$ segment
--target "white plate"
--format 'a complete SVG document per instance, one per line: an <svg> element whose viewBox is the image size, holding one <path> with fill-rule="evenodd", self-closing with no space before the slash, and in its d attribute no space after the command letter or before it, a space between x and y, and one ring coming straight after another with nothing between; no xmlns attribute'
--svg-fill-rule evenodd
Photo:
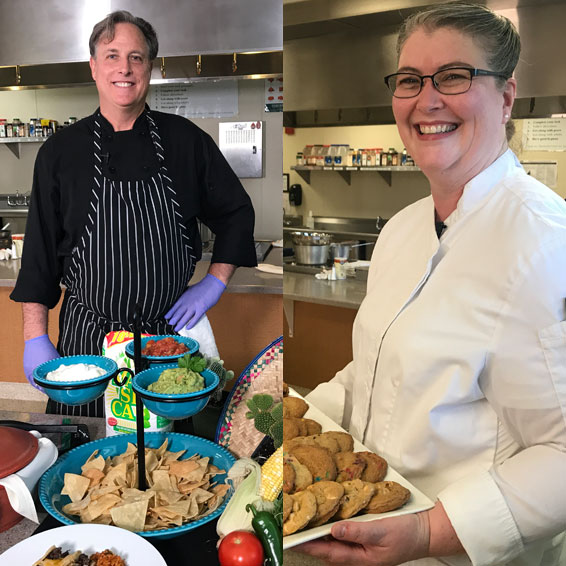
<svg viewBox="0 0 566 566"><path fill-rule="evenodd" d="M42 557L52 545L61 546L63 551L68 550L72 552L80 550L86 554L90 554L108 549L122 557L125 561L127 566L167 566L166 562L158 551L146 540L140 536L118 527L92 524L83 524L56 528L39 533L20 542L0 555L0 566L30 566Z"/></svg>
<svg viewBox="0 0 566 566"><path fill-rule="evenodd" d="M352 517L347 521L365 522L383 518L419 512L432 508L434 504L430 499L392 468L389 465L385 480L394 481L404 486L411 491L411 496L408 502L402 507L396 510L379 514L368 514ZM283 538L283 550L288 549L298 545L330 534L332 523L328 523L319 527L303 530ZM345 431L313 405L309 404L309 409L304 416L318 422L322 427L322 431ZM354 438L354 451L370 451L366 447ZM303 398L290 388L290 395Z"/></svg>

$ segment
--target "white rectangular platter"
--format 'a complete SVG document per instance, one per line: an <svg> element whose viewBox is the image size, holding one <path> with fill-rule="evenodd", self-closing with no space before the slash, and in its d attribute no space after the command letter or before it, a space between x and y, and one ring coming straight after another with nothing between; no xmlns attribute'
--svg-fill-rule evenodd
<svg viewBox="0 0 566 566"><path fill-rule="evenodd" d="M380 514L367 514L353 517L348 521L365 522L383 518L419 512L432 508L434 504L430 499L397 472L389 466L385 480L394 481L404 486L411 491L411 496L408 502L400 509ZM303 530L283 538L283 549L286 550L295 546L330 534L333 522L317 527ZM314 420L322 425L322 431L345 431L313 405L309 404L309 409L304 417ZM366 447L354 438L354 451L369 451ZM296 392L290 388L290 395L303 398Z"/></svg>

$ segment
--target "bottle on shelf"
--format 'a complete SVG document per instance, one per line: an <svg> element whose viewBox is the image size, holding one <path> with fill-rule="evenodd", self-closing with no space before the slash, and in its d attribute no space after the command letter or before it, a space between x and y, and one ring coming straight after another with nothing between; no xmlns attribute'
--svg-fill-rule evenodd
<svg viewBox="0 0 566 566"><path fill-rule="evenodd" d="M306 145L304 149L303 150L303 155L304 165L311 165L311 162L313 150L313 145Z"/></svg>
<svg viewBox="0 0 566 566"><path fill-rule="evenodd" d="M314 229L314 218L312 210L309 210L309 212L308 216L306 220L306 227L310 229Z"/></svg>
<svg viewBox="0 0 566 566"><path fill-rule="evenodd" d="M334 146L328 145L323 145L322 155L324 159L324 161L323 165L326 166L331 166L333 163L333 155L332 153Z"/></svg>
<svg viewBox="0 0 566 566"><path fill-rule="evenodd" d="M349 153L349 144L342 144L337 146L337 153L334 158L334 164L339 166L346 165L346 159Z"/></svg>
<svg viewBox="0 0 566 566"><path fill-rule="evenodd" d="M305 165L303 152L298 152L296 156L296 164L297 166L301 166ZM67 124L66 122L65 124Z"/></svg>
<svg viewBox="0 0 566 566"><path fill-rule="evenodd" d="M401 154L401 161L400 165L403 166L407 165L407 152L406 148L403 148L403 150Z"/></svg>

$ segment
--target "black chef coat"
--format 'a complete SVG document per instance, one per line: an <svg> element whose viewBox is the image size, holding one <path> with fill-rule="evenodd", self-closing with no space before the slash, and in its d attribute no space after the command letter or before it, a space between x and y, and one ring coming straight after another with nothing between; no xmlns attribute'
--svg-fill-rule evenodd
<svg viewBox="0 0 566 566"><path fill-rule="evenodd" d="M53 309L61 296L60 282L73 250L84 229L90 200L94 173L93 152L94 114L52 135L39 150L35 166L31 201L25 237L25 249L17 282L11 297L13 301L39 303ZM188 120L180 116L152 111L164 145L165 163L176 190L183 220L194 242L193 247L199 260L201 246L196 218L204 222L216 235L211 262L251 267L257 265L253 237L254 213L250 198L210 136ZM131 130L115 132L108 120L102 119L102 139L103 173L107 178L137 180L151 177L160 167L149 133L147 120L142 113Z"/></svg>

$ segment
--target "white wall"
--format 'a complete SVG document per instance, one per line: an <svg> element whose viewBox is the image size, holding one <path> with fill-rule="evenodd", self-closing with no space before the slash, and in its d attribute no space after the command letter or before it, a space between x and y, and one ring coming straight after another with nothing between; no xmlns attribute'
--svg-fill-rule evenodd
<svg viewBox="0 0 566 566"><path fill-rule="evenodd" d="M280 239L282 231L281 183L282 165L282 113L265 113L264 108L264 80L240 80L238 84L239 114L221 121L251 121L263 120L265 125L264 177L256 179L242 179L242 183L252 200L256 214L255 239ZM55 89L44 89L0 92L0 118L5 118L9 121L16 117L23 121L38 117L54 119L63 124L71 115L80 119L92 113L98 106L97 90L94 86ZM4 144L0 144L0 194L14 193L18 190L23 193L31 190L34 163L40 143L20 144L20 160ZM218 124L221 120L213 118L192 120L200 127L211 135L218 144Z"/></svg>
<svg viewBox="0 0 566 566"><path fill-rule="evenodd" d="M286 214L302 214L305 219L311 209L314 215L363 218L374 218L378 216L388 218L409 204L429 194L429 183L421 172L401 172L393 173L391 186L376 172L351 172L351 186L337 173L324 171L311 171L311 184L307 184L295 171L289 170L296 162L296 153L303 150L306 144L347 144L355 148L393 147L398 151L402 151L403 145L395 125L375 125L373 126L297 128L292 135L284 134L283 153L283 171L290 174L290 184L299 183L303 189L303 204L299 207L290 206L285 200ZM516 133L510 145L522 161L556 161L558 165L558 186L555 191L566 198L566 152L525 152L522 148L522 120L515 120Z"/></svg>

